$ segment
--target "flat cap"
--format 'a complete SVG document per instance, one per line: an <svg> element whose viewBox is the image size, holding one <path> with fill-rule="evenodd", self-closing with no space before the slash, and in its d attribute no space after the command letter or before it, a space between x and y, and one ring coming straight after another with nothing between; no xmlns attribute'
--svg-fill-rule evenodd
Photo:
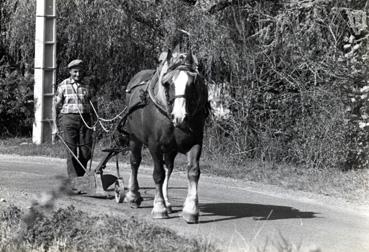
<svg viewBox="0 0 369 252"><path fill-rule="evenodd" d="M74 68L77 67L82 67L82 65L83 61L79 59L74 59L76 60L72 60L68 65L68 69Z"/></svg>

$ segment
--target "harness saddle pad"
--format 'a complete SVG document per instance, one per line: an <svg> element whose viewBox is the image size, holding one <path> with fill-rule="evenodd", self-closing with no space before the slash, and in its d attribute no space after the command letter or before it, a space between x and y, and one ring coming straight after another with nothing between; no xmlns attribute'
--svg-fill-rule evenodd
<svg viewBox="0 0 369 252"><path fill-rule="evenodd" d="M129 83L126 89L127 97L129 99L127 104L128 108L131 108L141 103L146 99L145 94L148 88L148 85L150 81L155 73L155 70L144 70L135 75Z"/></svg>
<svg viewBox="0 0 369 252"><path fill-rule="evenodd" d="M126 91L128 100L128 109L132 108L140 104L145 104L148 97L150 97L153 102L162 112L167 113L167 109L164 101L160 100L157 96L156 92L158 87L159 71L151 70L143 70L134 76L128 85Z"/></svg>

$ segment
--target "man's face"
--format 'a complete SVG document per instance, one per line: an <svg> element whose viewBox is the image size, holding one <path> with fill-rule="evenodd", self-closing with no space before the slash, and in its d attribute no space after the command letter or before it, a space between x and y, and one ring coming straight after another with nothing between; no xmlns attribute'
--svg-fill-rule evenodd
<svg viewBox="0 0 369 252"><path fill-rule="evenodd" d="M83 71L79 68L73 68L69 70L70 74L70 75L73 80L77 82L78 82L79 80L80 82L83 77Z"/></svg>

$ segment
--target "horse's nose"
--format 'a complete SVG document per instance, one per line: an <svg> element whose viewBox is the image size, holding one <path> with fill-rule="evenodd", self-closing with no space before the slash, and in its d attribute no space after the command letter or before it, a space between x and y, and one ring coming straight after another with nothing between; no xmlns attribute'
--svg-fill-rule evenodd
<svg viewBox="0 0 369 252"><path fill-rule="evenodd" d="M175 127L177 127L179 124L179 119L175 117L174 117L172 121Z"/></svg>
<svg viewBox="0 0 369 252"><path fill-rule="evenodd" d="M179 125L184 121L184 117L177 117L173 115L173 120L172 121L175 127Z"/></svg>

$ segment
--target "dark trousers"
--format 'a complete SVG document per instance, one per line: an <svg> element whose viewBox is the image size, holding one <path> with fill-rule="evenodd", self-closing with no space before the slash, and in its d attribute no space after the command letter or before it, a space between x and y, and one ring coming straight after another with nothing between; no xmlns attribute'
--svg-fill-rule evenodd
<svg viewBox="0 0 369 252"><path fill-rule="evenodd" d="M88 129L82 120L80 114L60 114L60 125L62 129L63 135L64 140L83 166L87 169L87 164L91 157L92 145L92 130ZM69 178L72 178L85 175L85 171L71 153L67 149L67 173ZM89 114L83 114L83 118L88 125L91 126L91 119Z"/></svg>

